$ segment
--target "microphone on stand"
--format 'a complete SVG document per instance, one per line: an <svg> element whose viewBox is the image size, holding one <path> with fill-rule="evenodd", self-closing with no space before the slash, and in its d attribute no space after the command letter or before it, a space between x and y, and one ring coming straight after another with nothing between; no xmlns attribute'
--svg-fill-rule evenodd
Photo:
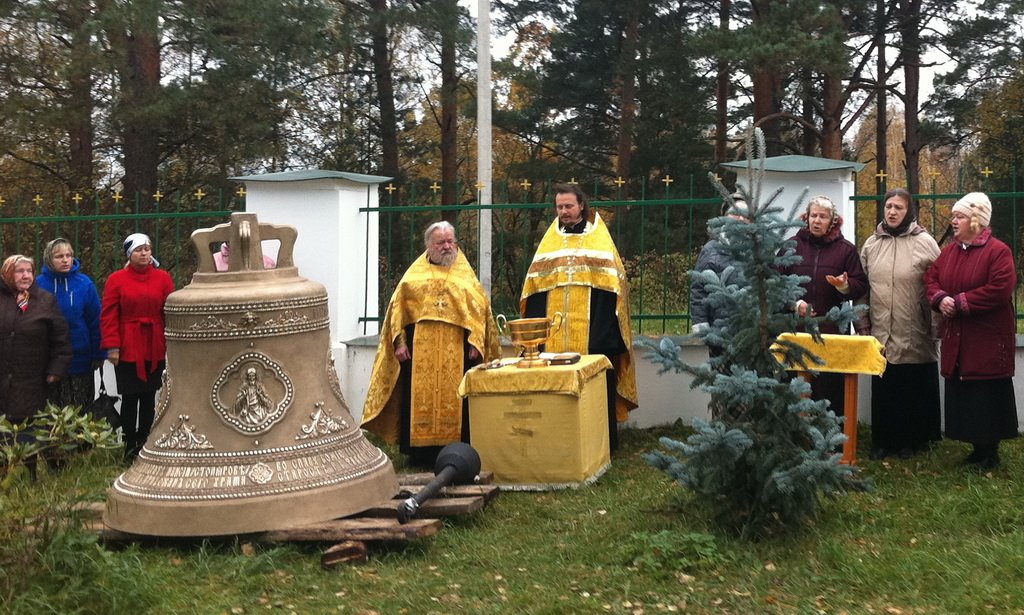
<svg viewBox="0 0 1024 615"><path fill-rule="evenodd" d="M435 477L417 493L400 504L397 510L397 518L400 524L404 524L417 514L419 507L426 501L433 497L444 487L451 484L465 484L474 482L481 469L481 461L478 452L467 443L457 442L445 446L439 453L434 466Z"/></svg>

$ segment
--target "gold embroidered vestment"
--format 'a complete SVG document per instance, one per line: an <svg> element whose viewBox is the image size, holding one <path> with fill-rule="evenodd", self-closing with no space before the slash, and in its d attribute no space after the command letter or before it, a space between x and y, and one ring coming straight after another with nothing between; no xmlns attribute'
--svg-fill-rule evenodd
<svg viewBox="0 0 1024 615"><path fill-rule="evenodd" d="M400 434L401 393L398 389L400 366L394 350L395 341L405 341L405 327L414 324L410 414L410 447L445 445L461 439L462 402L457 390L463 375L464 339L476 349L486 362L500 357L500 349L490 303L472 268L460 251L450 268L432 264L424 252L407 270L391 298L383 321L362 421L367 428L390 442L397 442Z"/></svg>
<svg viewBox="0 0 1024 615"><path fill-rule="evenodd" d="M616 417L620 422L627 420L629 411L637 407L637 395L635 369L633 363L628 284L621 259L603 220L595 213L593 221L588 223L584 233L569 233L562 231L556 218L542 238L527 274L520 302L521 312L525 314L527 298L538 293L547 292L547 318L552 319L557 311L564 315L565 321L557 334L545 344L548 352L569 352L588 353L590 325L590 296L593 288L615 293L618 327L627 352L610 358L617 375L616 396Z"/></svg>

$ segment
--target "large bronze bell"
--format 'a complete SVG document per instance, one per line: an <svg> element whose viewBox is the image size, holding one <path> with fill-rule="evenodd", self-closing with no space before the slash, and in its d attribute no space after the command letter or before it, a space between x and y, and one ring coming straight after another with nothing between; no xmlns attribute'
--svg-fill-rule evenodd
<svg viewBox="0 0 1024 615"><path fill-rule="evenodd" d="M167 366L152 433L133 465L116 479L108 498L103 520L109 527L129 533L163 536L209 536L264 531L352 515L394 496L399 487L389 458L366 439L349 412L341 392L330 348L328 299L324 286L300 277L292 259L296 229L257 222L255 214L234 213L231 222L191 234L201 261L190 285L170 295L166 303ZM228 271L215 271L210 245L230 240L231 252ZM280 240L277 268L264 270L261 240Z"/></svg>

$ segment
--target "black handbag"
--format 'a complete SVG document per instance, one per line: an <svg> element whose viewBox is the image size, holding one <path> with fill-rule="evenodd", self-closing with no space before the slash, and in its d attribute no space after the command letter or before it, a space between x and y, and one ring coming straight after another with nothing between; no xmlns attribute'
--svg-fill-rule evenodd
<svg viewBox="0 0 1024 615"><path fill-rule="evenodd" d="M84 412L92 417L96 420L103 420L110 424L111 428L115 430L121 426L121 417L115 406L120 397L107 394L105 383L101 369L100 377L101 381L99 392L95 400L90 403L84 408Z"/></svg>

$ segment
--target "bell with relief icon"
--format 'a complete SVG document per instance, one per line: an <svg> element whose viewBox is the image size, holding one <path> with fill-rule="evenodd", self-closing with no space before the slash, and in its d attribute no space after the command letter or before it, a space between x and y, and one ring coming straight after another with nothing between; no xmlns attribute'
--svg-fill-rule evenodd
<svg viewBox="0 0 1024 615"><path fill-rule="evenodd" d="M152 432L132 466L117 478L108 495L103 521L111 528L130 533L161 536L209 536L265 531L353 515L393 497L399 489L390 459L364 437L345 404L330 348L328 298L324 286L299 276L292 257L297 231L292 227L259 223L254 213L234 213L230 223L195 231L191 238L199 254L199 269L188 286L168 296L165 307L167 350L166 368ZM210 245L231 242L227 271L216 271ZM261 243L266 239L280 242L276 268L265 268Z"/></svg>

